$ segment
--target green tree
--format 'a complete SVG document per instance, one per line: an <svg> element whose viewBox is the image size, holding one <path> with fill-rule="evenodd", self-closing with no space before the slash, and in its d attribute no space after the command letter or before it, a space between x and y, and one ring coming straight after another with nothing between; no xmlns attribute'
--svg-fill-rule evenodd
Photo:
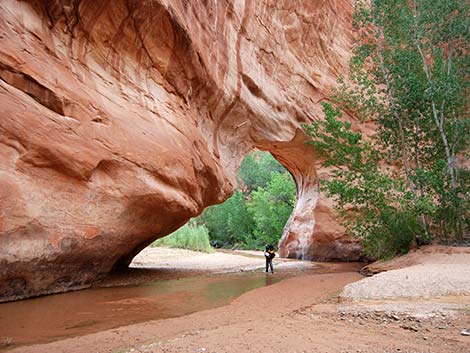
<svg viewBox="0 0 470 353"><path fill-rule="evenodd" d="M254 222L254 227L252 243L256 248L263 248L265 244L277 244L282 234L283 229L293 209L295 202L295 185L290 175L286 172L282 174L274 174L266 186L259 188L251 194L251 199L247 206L252 218Z"/></svg>
<svg viewBox="0 0 470 353"><path fill-rule="evenodd" d="M249 212L248 212L244 194L237 189L234 194L226 201L222 204L210 207L198 218L198 223L204 224L209 230L211 240L216 241L219 246L231 247L245 244L247 238L251 237L253 232L254 222Z"/></svg>
<svg viewBox="0 0 470 353"><path fill-rule="evenodd" d="M342 168L355 168L366 159L381 182L391 188L385 192L385 204L378 204L376 217L384 211L397 224L418 224L421 237L431 237L460 242L467 236L470 222L469 171L457 160L468 158L468 148L470 140L470 104L468 98L470 91L470 26L469 5L467 1L450 0L446 1L420 0L382 0L362 1L355 1L354 23L358 36L350 66L350 80L341 79L333 101L343 110L364 120L375 120L378 126L377 135L370 139L371 145L361 153L376 155L377 160L370 160L356 151L357 145L349 146L354 149L350 151L343 146L337 146L344 155L334 157L327 153L325 158L342 157L335 162ZM350 131L350 126L343 125L343 134L347 131L352 134L343 136L333 129L333 124L341 124L338 111L331 106L324 106L328 124L313 126L309 131L319 143L334 143L337 138L359 138ZM354 190L353 185L361 189L369 184L371 193L360 197L370 197L369 202L375 204L376 185L367 183L368 170L362 170L354 175L341 175L350 183L343 189L333 181L326 182L330 193L341 199ZM350 207L354 208L364 200L350 198L350 204L339 202L343 209ZM384 165L393 165L395 173L384 173ZM362 216L354 217L357 225L361 225ZM369 228L358 227L367 233L365 239L374 240L367 236ZM381 177L391 178L388 183ZM384 220L376 218L377 224ZM372 167L374 163L382 168ZM416 233L413 225L411 233ZM397 238L400 232L397 228Z"/></svg>
<svg viewBox="0 0 470 353"><path fill-rule="evenodd" d="M218 246L229 247L237 247L249 249L256 249L263 248L266 243L276 244L279 240L284 226L292 210L295 200L295 184L290 174L269 153L258 151L248 155L242 164L237 177L239 181L239 189L226 201L222 204L210 207L197 219L198 224L205 225L209 231L210 239L217 242Z"/></svg>
<svg viewBox="0 0 470 353"><path fill-rule="evenodd" d="M466 181L461 178L463 168L457 164L458 157L467 153L470 134L469 114L470 70L470 30L469 3L465 1L395 0L391 1L373 1L372 6L359 2L356 9L358 28L369 28L369 32L364 31L364 35L373 35L374 41L362 41L357 47L358 52L362 52L364 60L358 60L358 69L364 69L363 63L373 63L375 83L384 85L384 113L378 117L382 141L392 156L400 155L407 178L408 186L416 201L420 196L429 195L436 199L436 212L431 220L421 217L424 228L431 227L428 231L438 236L462 240L468 226L468 208L462 207L468 203L468 191L465 187Z"/></svg>
<svg viewBox="0 0 470 353"><path fill-rule="evenodd" d="M361 133L352 131L350 122L341 121L341 110L333 107L332 103L322 103L326 119L305 127L307 134L314 138L310 143L314 145L317 155L322 158L324 167L333 167L332 176L329 180L324 180L322 190L337 201L336 207L344 219L343 223L352 235L361 238L367 255L377 258L386 258L396 254L406 252L414 239L418 236L422 235L417 216L417 211L413 204L413 198L411 193L406 187L405 179L389 169L380 168L381 153L374 147L372 143L363 139Z"/></svg>
<svg viewBox="0 0 470 353"><path fill-rule="evenodd" d="M248 154L242 163L239 170L237 177L239 183L242 189L245 185L244 191L248 194L252 191L256 190L260 187L265 187L271 179L273 175L285 172L285 168L269 153L265 152L258 151Z"/></svg>

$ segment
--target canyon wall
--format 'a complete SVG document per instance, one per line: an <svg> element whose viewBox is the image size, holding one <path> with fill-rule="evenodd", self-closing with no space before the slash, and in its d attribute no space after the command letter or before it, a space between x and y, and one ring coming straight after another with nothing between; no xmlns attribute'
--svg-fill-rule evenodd
<svg viewBox="0 0 470 353"><path fill-rule="evenodd" d="M254 148L270 151L292 174L297 184L298 201L280 242L280 255L308 259L357 259L360 249L335 222L330 202L318 196L318 175L313 150L305 144L300 124L322 118L320 102L328 97L339 73L346 73L351 44L351 4L349 0L197 0L1 0L0 10L0 301L81 288L101 278L114 267L126 266L138 252L154 240L170 233L208 206L222 202L230 196L236 186L235 173L245 155Z"/></svg>

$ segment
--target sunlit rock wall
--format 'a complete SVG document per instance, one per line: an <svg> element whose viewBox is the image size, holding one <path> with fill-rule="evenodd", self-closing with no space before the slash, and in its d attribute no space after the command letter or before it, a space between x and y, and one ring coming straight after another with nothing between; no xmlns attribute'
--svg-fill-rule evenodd
<svg viewBox="0 0 470 353"><path fill-rule="evenodd" d="M228 198L236 185L235 172L246 153L255 148L271 151L292 173L298 185L298 202L281 239L281 254L292 257L332 259L355 259L359 249L336 224L328 201L318 197L318 180L313 151L304 144L300 123L322 118L319 102L327 98L338 75L346 72L351 43L351 2L346 0L311 0L295 1L263 0L139 0L1 0L0 10L0 300L19 298L83 287L102 277L114 267L128 264L134 255L155 239L169 234L205 208Z"/></svg>

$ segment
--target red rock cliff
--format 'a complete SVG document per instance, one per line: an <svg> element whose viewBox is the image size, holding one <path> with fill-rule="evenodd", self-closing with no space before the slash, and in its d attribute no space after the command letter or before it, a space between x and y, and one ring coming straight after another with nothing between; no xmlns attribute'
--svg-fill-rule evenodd
<svg viewBox="0 0 470 353"><path fill-rule="evenodd" d="M281 254L292 257L336 259L357 258L358 248L336 224L327 201L319 201L313 151L305 145L299 125L321 117L319 102L326 98L339 73L346 72L351 40L351 5L349 0L314 0L292 1L266 0L27 0L1 0L0 9L0 297L4 300L83 287L100 278L116 266L128 264L135 254L155 239L169 234L205 208L228 198L235 187L235 172L247 152L255 148L269 151L290 170L298 185L298 201L281 240Z"/></svg>

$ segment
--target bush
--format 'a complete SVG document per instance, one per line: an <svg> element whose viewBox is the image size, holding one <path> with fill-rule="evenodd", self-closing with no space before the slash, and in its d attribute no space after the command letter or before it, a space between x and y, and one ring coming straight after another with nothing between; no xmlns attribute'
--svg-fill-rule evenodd
<svg viewBox="0 0 470 353"><path fill-rule="evenodd" d="M412 212L394 210L394 212L389 214L382 214L378 221L378 223L369 228L364 234L362 241L365 254L373 258L386 259L390 258L398 254L406 254L417 237L423 237L422 230L417 220L416 214Z"/></svg>
<svg viewBox="0 0 470 353"><path fill-rule="evenodd" d="M151 247L156 247L160 246L164 247L177 248L210 253L215 251L210 244L209 237L209 233L207 229L204 225L197 225L190 221L190 222L171 234L152 243Z"/></svg>

